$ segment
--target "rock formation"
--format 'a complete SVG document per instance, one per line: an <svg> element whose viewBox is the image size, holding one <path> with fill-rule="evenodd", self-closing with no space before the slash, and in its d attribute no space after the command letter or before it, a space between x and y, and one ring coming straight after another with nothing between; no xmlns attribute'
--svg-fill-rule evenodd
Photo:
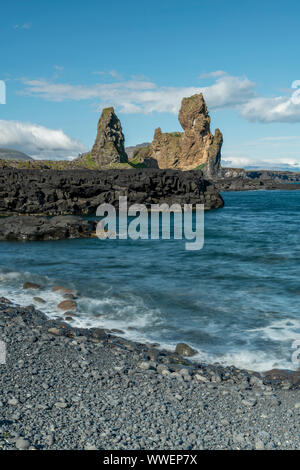
<svg viewBox="0 0 300 470"><path fill-rule="evenodd" d="M116 115L113 107L104 108L98 123L97 130L97 134L94 145L91 152L82 155L78 160L81 163L85 163L88 168L99 169L107 165L117 163L126 163L128 160L124 145L125 141L120 121Z"/></svg>
<svg viewBox="0 0 300 470"><path fill-rule="evenodd" d="M120 121L116 115L113 107L104 108L98 123L97 134L92 150L87 153L81 155L72 162L61 161L51 162L42 161L10 162L0 160L0 168L8 166L19 168L38 168L42 169L51 168L58 170L84 168L99 170L106 168L150 168L188 170L201 169L208 178L215 178L219 173L220 168L221 150L223 139L221 132L217 128L214 136L210 130L210 117L202 94L196 94L182 100L178 118L184 132L162 133L161 128L155 129L154 138L152 144L143 144L128 149L131 157L129 161L124 145L124 137Z"/></svg>
<svg viewBox="0 0 300 470"><path fill-rule="evenodd" d="M205 204L205 209L215 209L223 206L223 199L212 183L204 179L201 171L184 172L172 170L146 169L114 169L99 171L93 171L85 169L69 170L27 170L11 168L0 169L0 215L26 214L39 215L93 215L101 203L110 203L117 207L120 195L128 195L128 204L139 203L147 205L164 202L168 204L178 203Z"/></svg>
<svg viewBox="0 0 300 470"><path fill-rule="evenodd" d="M125 148L126 154L127 152L128 159L130 159L134 158L135 153L141 149L145 147L150 147L151 143L147 142L143 142L145 143L138 144L134 146L129 146Z"/></svg>
<svg viewBox="0 0 300 470"><path fill-rule="evenodd" d="M157 160L151 156L150 147L151 143L150 145L137 146L133 152L132 158L130 158L129 163L132 167L137 168L159 168Z"/></svg>
<svg viewBox="0 0 300 470"><path fill-rule="evenodd" d="M2 219L0 226L0 240L14 240L33 241L52 240L80 238L88 238L95 229L96 222L86 220L79 217L71 216L57 216L50 219L46 217L30 216L12 216ZM23 288L33 288L34 284L30 283L25 283Z"/></svg>
<svg viewBox="0 0 300 470"><path fill-rule="evenodd" d="M223 141L223 136L219 129L216 129L214 136L210 131L210 119L206 104L202 94L196 94L188 98L183 98L178 118L184 132L162 133L160 128L155 130L153 141L149 150L149 155L157 161L159 168L174 168L182 170L203 169L204 173L210 177L216 175L220 169L221 149Z"/></svg>

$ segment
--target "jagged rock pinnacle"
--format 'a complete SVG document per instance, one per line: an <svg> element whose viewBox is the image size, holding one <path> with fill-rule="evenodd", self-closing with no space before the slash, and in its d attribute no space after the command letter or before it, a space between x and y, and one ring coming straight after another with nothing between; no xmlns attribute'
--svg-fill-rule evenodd
<svg viewBox="0 0 300 470"><path fill-rule="evenodd" d="M90 153L87 153L80 157L83 163L88 167L96 169L114 163L126 163L128 160L124 145L125 141L120 121L116 115L113 107L104 108L98 123L96 140Z"/></svg>

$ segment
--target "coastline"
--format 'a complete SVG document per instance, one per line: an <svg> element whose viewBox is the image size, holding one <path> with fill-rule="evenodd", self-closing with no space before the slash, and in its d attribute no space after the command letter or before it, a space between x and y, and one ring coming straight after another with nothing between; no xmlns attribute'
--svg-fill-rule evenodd
<svg viewBox="0 0 300 470"><path fill-rule="evenodd" d="M300 410L299 383L293 383L292 378L282 371L281 378L274 373L263 378L257 373L219 365L196 364L174 353L158 349L155 345L135 343L98 328L85 329L75 328L61 321L48 319L43 313L32 306L24 307L17 306L5 298L0 298L2 340L6 343L7 353L6 364L1 366L1 407L0 446L4 449L18 448L22 439L26 441L29 448L47 449L222 449L297 448L299 437L297 433ZM283 422L286 432L282 431Z"/></svg>
<svg viewBox="0 0 300 470"><path fill-rule="evenodd" d="M293 365L287 361L284 362L280 360L282 356L278 360L268 361L260 361L261 367L257 364L257 368L255 367L252 356L249 361L237 361L233 358L229 357L224 360L217 355L201 354L201 342L200 345L189 338L184 338L178 335L174 341L169 340L165 341L159 335L135 334L135 330L139 330L134 325L127 329L127 316L123 324L119 323L120 319L113 320L115 324L113 325L108 321L100 322L100 328L113 329L121 329L126 336L126 338L134 342L147 342L149 341L162 343L161 347L168 350L172 349L175 350L177 342L184 341L191 345L194 348L199 348L200 353L198 357L193 358L193 362L206 363L210 364L220 360L223 367L233 364L237 367L248 369L253 367L253 370L260 373L274 367L281 368L282 370L286 368L294 369ZM99 327L99 322L97 321L93 322L93 318L89 318L88 322L79 314L82 312L86 313L86 310L81 308L79 304L79 311L74 313L71 325L78 327ZM23 306L31 304L33 301L33 295L32 291L25 299L19 297L16 292L10 292L10 296L4 289L0 294L1 295L6 297L6 293L10 299ZM56 308L58 304L62 299L51 299L47 298L43 306L44 312L51 318L58 318L52 304ZM23 279L40 283L40 280L36 272L35 277L27 276ZM69 279L69 287L75 288L81 291L81 287L75 284ZM83 301L88 303L89 297L83 298L79 296L78 302ZM49 303L53 311L46 311ZM101 315L99 312L99 317L107 317L101 310ZM286 371L288 375L294 374L295 371ZM34 305L39 309L39 302L34 302ZM21 219L25 217L25 221L29 216L19 216ZM48 289L54 283L49 279L50 283ZM62 278L55 282L64 282ZM65 216L61 216L61 219L69 218ZM71 316L72 316L72 312L65 312ZM235 353L240 354L239 348ZM261 189L264 193L268 189ZM97 319L98 312L94 312ZM43 244L43 247L48 245ZM23 290L24 294L27 291ZM62 312L62 318L64 315Z"/></svg>

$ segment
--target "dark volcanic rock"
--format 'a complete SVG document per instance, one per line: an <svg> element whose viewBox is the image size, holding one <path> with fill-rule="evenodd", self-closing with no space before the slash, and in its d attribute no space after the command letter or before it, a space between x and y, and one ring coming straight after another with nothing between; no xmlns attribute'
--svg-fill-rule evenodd
<svg viewBox="0 0 300 470"><path fill-rule="evenodd" d="M48 219L45 217L30 216L26 217L22 216L13 216L1 219L0 221L0 240L55 240L69 238L80 238L89 237L96 224L90 221L84 220L79 217L69 216L58 216ZM24 288L36 288L34 284L26 283L26 286L24 283Z"/></svg>
<svg viewBox="0 0 300 470"><path fill-rule="evenodd" d="M223 191L238 191L251 190L268 189L295 190L300 189L300 174L291 172L267 170L247 170L240 168L221 168L217 176L212 178L217 188ZM297 184L290 184L292 183L299 183Z"/></svg>
<svg viewBox="0 0 300 470"><path fill-rule="evenodd" d="M19 214L66 215L95 214L97 207L102 203L111 203L117 208L120 196L127 195L129 204L138 203L149 205L154 203L205 204L205 209L213 209L222 207L224 203L222 198L212 183L204 179L201 171L189 171L144 169L95 171L87 170L23 170L11 168L0 169L0 214L6 215ZM62 223L61 231L66 230L64 223Z"/></svg>

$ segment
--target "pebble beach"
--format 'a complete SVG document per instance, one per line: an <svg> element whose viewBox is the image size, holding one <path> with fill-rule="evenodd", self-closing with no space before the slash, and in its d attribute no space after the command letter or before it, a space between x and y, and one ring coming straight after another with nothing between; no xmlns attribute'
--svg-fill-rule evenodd
<svg viewBox="0 0 300 470"><path fill-rule="evenodd" d="M49 319L33 306L21 307L2 297L0 303L0 339L6 344L6 363L0 365L0 449L83 449L87 450L228 449L298 449L300 441L300 391L296 373L292 379L283 375L280 380L237 368L193 363L177 354L161 350L154 345L135 343L100 329L76 329L63 322Z"/></svg>

